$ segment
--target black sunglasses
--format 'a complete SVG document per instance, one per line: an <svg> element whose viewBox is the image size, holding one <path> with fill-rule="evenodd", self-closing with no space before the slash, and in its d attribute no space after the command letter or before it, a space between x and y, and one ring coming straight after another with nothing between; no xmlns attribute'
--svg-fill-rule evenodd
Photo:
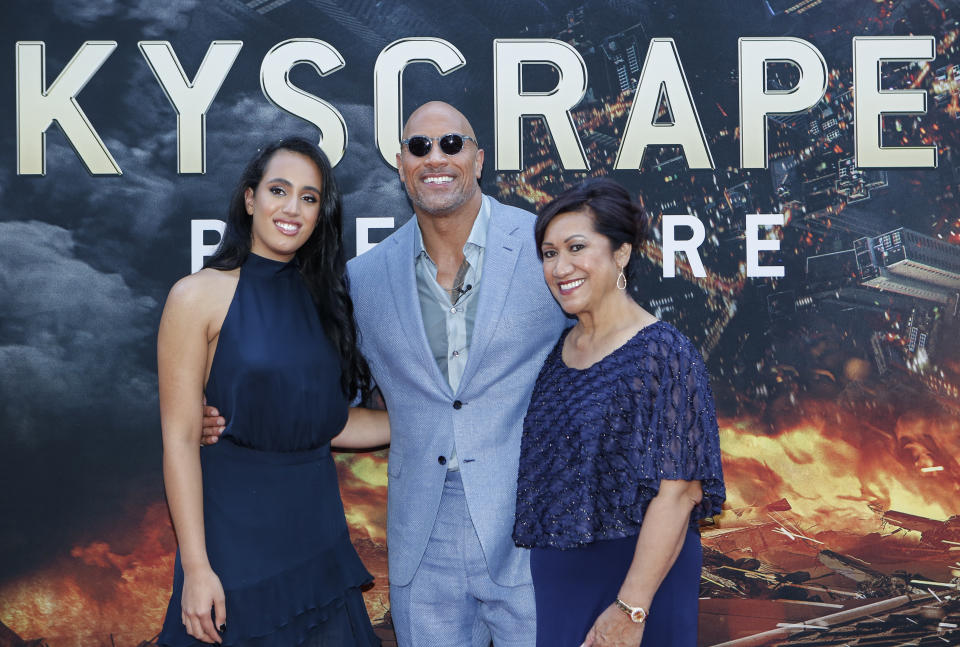
<svg viewBox="0 0 960 647"><path fill-rule="evenodd" d="M464 140L473 141L478 147L478 142L474 137L457 133L449 133L439 137L429 137L421 135L416 135L407 139L401 140L401 144L406 146L409 152L416 157L423 157L429 154L432 148L432 141L439 141L440 150L445 154L450 156L458 154L463 148Z"/></svg>

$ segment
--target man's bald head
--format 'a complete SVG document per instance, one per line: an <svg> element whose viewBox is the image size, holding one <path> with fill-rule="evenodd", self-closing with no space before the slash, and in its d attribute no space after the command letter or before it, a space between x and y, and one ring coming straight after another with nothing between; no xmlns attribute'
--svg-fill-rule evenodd
<svg viewBox="0 0 960 647"><path fill-rule="evenodd" d="M398 174L419 217L446 217L460 214L472 222L479 210L482 199L479 184L484 156L476 141L474 130L465 116L458 110L445 102L431 101L415 109L405 124L402 136L404 140L417 136L428 137L432 141L425 154L418 156L411 153L408 146L404 145L397 157ZM448 134L458 134L470 137L457 153L445 153L436 142Z"/></svg>
<svg viewBox="0 0 960 647"><path fill-rule="evenodd" d="M446 123L452 127L448 132L456 132L476 138L475 132L464 114L448 103L440 101L430 101L415 109L404 125L402 137L405 139L417 134L423 134L418 128L422 129L426 124Z"/></svg>

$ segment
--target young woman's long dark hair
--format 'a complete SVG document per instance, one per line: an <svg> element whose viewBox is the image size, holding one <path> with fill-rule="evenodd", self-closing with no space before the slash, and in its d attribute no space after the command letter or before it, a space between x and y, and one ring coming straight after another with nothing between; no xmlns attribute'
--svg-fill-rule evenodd
<svg viewBox="0 0 960 647"><path fill-rule="evenodd" d="M301 137L287 137L263 147L247 165L231 197L225 230L220 245L203 266L220 270L231 270L242 265L251 251L252 237L252 216L247 213L245 195L247 189L256 190L271 157L281 149L305 155L316 165L322 181L318 221L312 234L295 255L302 275L315 303L325 331L339 355L341 368L341 389L350 400L359 394L365 398L369 389L370 377L368 365L357 349L358 337L345 267L346 261L341 239L343 227L342 222L341 195L334 179L332 168L326 156L317 145Z"/></svg>

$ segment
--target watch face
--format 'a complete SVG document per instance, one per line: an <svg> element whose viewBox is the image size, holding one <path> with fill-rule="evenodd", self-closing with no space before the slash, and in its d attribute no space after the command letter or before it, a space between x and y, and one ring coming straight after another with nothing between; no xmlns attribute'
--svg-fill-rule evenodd
<svg viewBox="0 0 960 647"><path fill-rule="evenodd" d="M636 608L631 611L630 616L631 620L635 623L641 623L645 620L646 616L646 612L641 608Z"/></svg>
<svg viewBox="0 0 960 647"><path fill-rule="evenodd" d="M628 605L618 598L616 601L616 605L628 615L631 621L638 624L644 622L647 616L647 612L641 607L637 607L635 608Z"/></svg>

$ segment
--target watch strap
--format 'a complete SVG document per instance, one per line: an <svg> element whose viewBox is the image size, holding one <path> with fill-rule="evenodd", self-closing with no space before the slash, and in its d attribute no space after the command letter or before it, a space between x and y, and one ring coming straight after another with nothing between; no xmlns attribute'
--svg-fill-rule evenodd
<svg viewBox="0 0 960 647"><path fill-rule="evenodd" d="M615 601L615 605L621 610L628 615L631 621L637 624L643 623L646 619L648 614L643 607L634 607L626 603L618 597Z"/></svg>

